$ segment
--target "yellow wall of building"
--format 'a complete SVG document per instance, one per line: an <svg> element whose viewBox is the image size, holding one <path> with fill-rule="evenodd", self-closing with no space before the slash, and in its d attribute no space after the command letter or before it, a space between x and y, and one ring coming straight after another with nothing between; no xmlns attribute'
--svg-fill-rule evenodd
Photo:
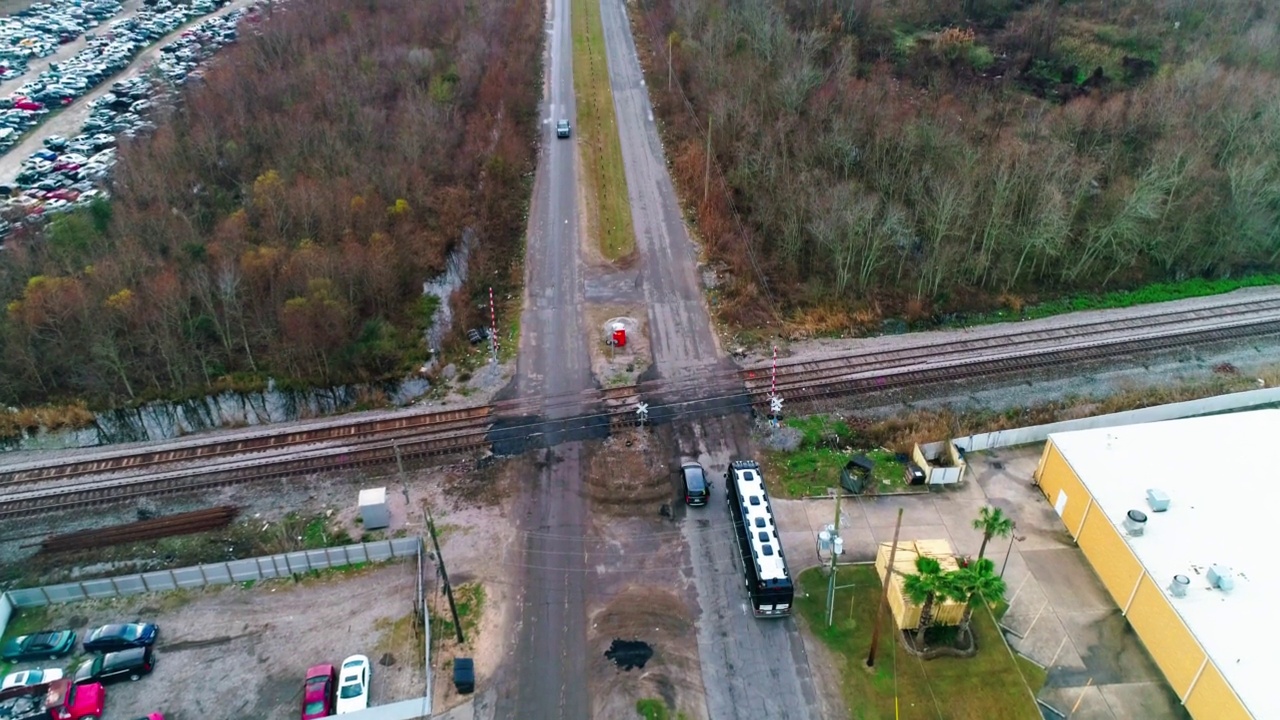
<svg viewBox="0 0 1280 720"><path fill-rule="evenodd" d="M1185 703L1188 712L1196 719L1226 720L1252 720L1252 716L1243 706L1214 664L1210 662L1196 682Z"/></svg>
<svg viewBox="0 0 1280 720"><path fill-rule="evenodd" d="M1186 695L1205 658L1204 652L1150 577L1144 577L1139 586L1129 610L1127 617L1152 657L1163 672L1175 693L1181 698Z"/></svg>
<svg viewBox="0 0 1280 720"><path fill-rule="evenodd" d="M1050 438L1046 444L1040 467L1039 485L1050 505L1055 508L1061 493L1066 493L1066 502L1060 513L1064 524L1074 538L1091 497Z"/></svg>
<svg viewBox="0 0 1280 720"><path fill-rule="evenodd" d="M1073 536L1111 596L1122 610L1128 602L1128 620L1176 694L1186 698L1185 705L1195 720L1251 720L1251 716L1212 662L1205 664L1205 653L1152 579L1142 574L1141 566L1118 530L1100 509L1091 505L1091 496L1051 439L1047 442L1036 473L1040 488L1052 507L1058 502L1060 492L1067 496L1060 513L1063 524Z"/></svg>
<svg viewBox="0 0 1280 720"><path fill-rule="evenodd" d="M1088 512L1082 529L1077 539L1077 543L1086 556L1116 604L1123 610L1129 602L1142 571L1141 565L1115 527L1099 508L1095 507Z"/></svg>

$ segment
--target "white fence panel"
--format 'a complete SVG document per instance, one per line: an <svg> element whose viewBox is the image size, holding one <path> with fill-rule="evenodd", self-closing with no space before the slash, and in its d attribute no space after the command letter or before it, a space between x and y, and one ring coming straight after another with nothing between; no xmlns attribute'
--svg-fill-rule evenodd
<svg viewBox="0 0 1280 720"><path fill-rule="evenodd" d="M1052 433L1154 422L1280 403L1280 388L1265 388L1115 413L1047 424L979 434L955 439L956 445L967 452L1042 442Z"/></svg>
<svg viewBox="0 0 1280 720"><path fill-rule="evenodd" d="M419 556L422 546L421 538L409 537L337 547L296 552L168 570L118 576L109 578L13 590L0 596L0 631L7 623L7 613L12 609L78 601L202 587L212 585L283 578L312 571Z"/></svg>

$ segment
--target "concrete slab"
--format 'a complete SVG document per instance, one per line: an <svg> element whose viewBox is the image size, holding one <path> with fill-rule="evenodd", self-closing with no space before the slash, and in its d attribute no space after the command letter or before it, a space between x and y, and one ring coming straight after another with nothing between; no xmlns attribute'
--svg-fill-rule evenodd
<svg viewBox="0 0 1280 720"><path fill-rule="evenodd" d="M1103 685L1115 683L1163 682L1163 677L1145 649L1117 608L1108 610L1086 612L1058 613L1059 621L1083 660L1089 678L1096 684ZM1056 682L1067 684L1063 677Z"/></svg>
<svg viewBox="0 0 1280 720"><path fill-rule="evenodd" d="M1040 703L1052 710L1054 714L1045 717L1068 717L1072 720L1114 720L1116 716L1107 701L1104 695L1098 687L1091 686L1047 689L1037 698Z"/></svg>
<svg viewBox="0 0 1280 720"><path fill-rule="evenodd" d="M1162 680L1156 682L1128 683L1111 683L1098 688L1117 719L1122 720L1149 720L1153 718L1184 718L1188 716L1180 702L1167 683Z"/></svg>
<svg viewBox="0 0 1280 720"><path fill-rule="evenodd" d="M1020 552L1036 579L1056 605L1072 611L1103 610L1115 608L1115 604L1080 551L1070 546L1061 548Z"/></svg>

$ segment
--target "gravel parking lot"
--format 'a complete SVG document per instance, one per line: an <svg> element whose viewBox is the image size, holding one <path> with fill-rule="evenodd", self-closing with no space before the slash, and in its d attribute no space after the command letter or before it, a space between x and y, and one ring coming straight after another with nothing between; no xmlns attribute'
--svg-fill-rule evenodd
<svg viewBox="0 0 1280 720"><path fill-rule="evenodd" d="M300 581L263 582L247 588L237 585L52 607L46 625L51 628L74 627L82 638L89 629L108 622L138 619L156 622L161 627L154 673L136 682L109 686L105 720L128 720L161 711L167 720L263 720L296 716L301 699L302 680L309 665L338 662L352 654L368 655L373 666L371 704L378 705L421 696L426 683L421 654L422 640L413 625L416 563L398 562ZM41 666L27 662L14 669Z"/></svg>

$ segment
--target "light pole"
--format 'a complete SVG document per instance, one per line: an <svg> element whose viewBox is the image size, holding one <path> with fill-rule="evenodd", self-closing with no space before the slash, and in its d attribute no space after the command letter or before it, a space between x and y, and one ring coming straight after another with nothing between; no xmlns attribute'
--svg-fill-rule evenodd
<svg viewBox="0 0 1280 720"><path fill-rule="evenodd" d="M1000 577L1003 578L1015 540L1022 540L1016 534L1016 522L1011 526L1010 533L1010 541L1000 573Z"/></svg>

